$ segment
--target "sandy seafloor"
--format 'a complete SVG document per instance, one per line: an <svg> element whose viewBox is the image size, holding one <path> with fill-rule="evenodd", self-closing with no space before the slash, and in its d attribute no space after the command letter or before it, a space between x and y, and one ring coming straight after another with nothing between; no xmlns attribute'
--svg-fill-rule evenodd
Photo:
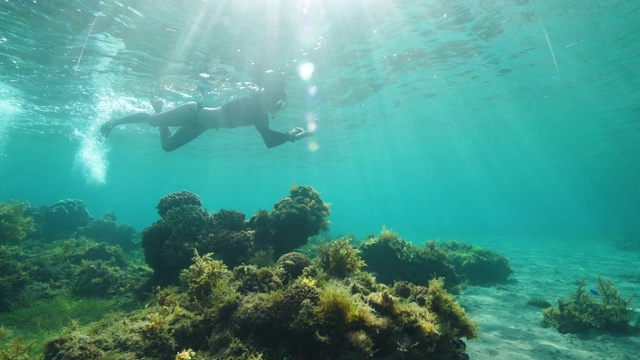
<svg viewBox="0 0 640 360"><path fill-rule="evenodd" d="M472 360L493 359L517 360L536 359L603 359L622 360L640 359L640 335L617 336L598 333L576 334L560 334L556 329L541 327L542 311L526 304L531 297L541 297L555 305L558 298L569 296L576 288L576 280L587 279L587 289L595 288L598 275L611 280L624 298L631 296L634 300L633 325L640 315L638 308L640 303L640 254L618 250L608 241L573 240L568 242L564 239L532 239L519 239L509 243L502 239L474 241L474 244L496 251L508 257L514 272L507 284L490 287L469 287L460 294L459 300L473 320L479 324L480 337L467 342L467 351Z"/></svg>

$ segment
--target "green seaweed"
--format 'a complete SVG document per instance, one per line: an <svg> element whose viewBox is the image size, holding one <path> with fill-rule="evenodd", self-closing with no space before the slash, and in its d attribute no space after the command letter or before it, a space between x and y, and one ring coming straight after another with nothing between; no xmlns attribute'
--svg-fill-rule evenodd
<svg viewBox="0 0 640 360"><path fill-rule="evenodd" d="M324 244L319 247L318 261L321 268L328 274L335 277L341 278L349 276L359 271L362 267L366 265L360 256L360 250L351 246L350 244L352 240L351 238L343 237L328 244Z"/></svg>
<svg viewBox="0 0 640 360"><path fill-rule="evenodd" d="M428 242L426 246L436 246L441 249L446 253L449 263L451 263L458 273L464 276L471 285L492 285L506 282L509 277L513 272L506 257L486 249L465 244L455 241L447 241L442 243Z"/></svg>
<svg viewBox="0 0 640 360"><path fill-rule="evenodd" d="M627 333L633 328L630 324L632 312L632 298L622 298L612 281L598 277L597 291L599 295L594 295L586 290L586 280L579 281L575 293L567 298L558 300L558 305L543 309L543 325L555 327L561 333L579 333L593 329L611 333Z"/></svg>
<svg viewBox="0 0 640 360"><path fill-rule="evenodd" d="M361 255L367 266L368 271L374 273L380 282L391 285L396 281L409 281L415 284L426 286L430 278L442 277L446 279L446 286L449 291L457 292L465 277L458 274L453 266L449 263L447 254L432 243L427 243L427 246L423 248L413 245L399 236L393 231L384 228L378 236L367 239L360 247Z"/></svg>
<svg viewBox="0 0 640 360"><path fill-rule="evenodd" d="M160 206L163 218L146 230L145 257L160 256L152 261L156 270L168 267L174 280L167 287L151 286L141 289L135 283L150 276L150 269L133 266L120 249L83 238L56 238L49 242L22 241L19 255L7 252L5 258L23 262L28 282L24 291L25 305L9 313L0 313L0 323L12 332L0 340L0 354L19 359L20 354L51 360L108 359L202 360L207 359L304 359L429 358L466 359L464 340L477 336L474 325L446 290L442 279L425 280L439 272L422 265L446 265L446 254L435 246L419 247L411 245L392 232L382 232L378 238L392 245L399 245L397 254L422 282L422 286L407 282L393 287L378 282L361 257L363 249L354 246L352 236L318 245L315 262L302 253L288 252L273 263L273 255L298 243L306 242L311 234L327 229L328 206L320 201L319 194L309 187L292 187L291 196L280 201L268 215L268 227L260 229L260 218L246 225L243 213L225 210L213 215L199 208L198 200L189 194L166 201ZM267 229L267 246L252 246L254 233ZM141 290L136 293L143 306L125 309L123 305L132 305L131 289ZM281 238L284 242L278 251L259 253ZM112 228L94 227L98 239ZM220 248L226 255L208 250ZM254 264L245 263L253 255ZM86 298L70 298L69 294Z"/></svg>
<svg viewBox="0 0 640 360"><path fill-rule="evenodd" d="M59 332L66 326L72 323L77 324L86 324L100 320L106 314L119 308L117 300L91 299L76 299L62 294L52 299L36 301L29 306L16 309L10 312L0 313L0 324L14 335L8 340L20 339L21 347L31 343L28 352L32 357L42 353L42 345L47 338Z"/></svg>
<svg viewBox="0 0 640 360"><path fill-rule="evenodd" d="M276 203L271 212L263 210L256 212L249 222L249 227L255 231L255 245L260 248L272 247L276 256L292 251L301 246L305 245L310 237L317 235L322 232L327 231L329 227L328 217L330 212L330 206L321 199L320 194L310 186L299 186L293 185L290 190L290 196L285 197Z"/></svg>
<svg viewBox="0 0 640 360"><path fill-rule="evenodd" d="M25 211L30 208L29 202L11 200L13 201L0 203L0 244L15 244L20 242L35 231L34 219L32 217L24 215Z"/></svg>

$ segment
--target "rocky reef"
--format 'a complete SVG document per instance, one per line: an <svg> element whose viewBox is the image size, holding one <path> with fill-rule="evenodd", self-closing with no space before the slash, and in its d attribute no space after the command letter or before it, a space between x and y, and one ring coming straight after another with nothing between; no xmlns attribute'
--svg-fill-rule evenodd
<svg viewBox="0 0 640 360"><path fill-rule="evenodd" d="M486 249L465 244L455 241L448 241L433 244L446 253L448 262L455 268L457 273L463 276L468 283L472 285L493 285L506 282L513 272L506 257Z"/></svg>
<svg viewBox="0 0 640 360"><path fill-rule="evenodd" d="M83 201L78 199L67 199L56 202L55 204L29 208L28 214L35 219L37 232L37 237L52 239L68 236L72 236L78 229L89 225L93 220Z"/></svg>
<svg viewBox="0 0 640 360"><path fill-rule="evenodd" d="M270 247L274 250L276 257L306 244L309 238L322 232L328 230L329 224L328 217L330 213L329 205L324 202L317 191L309 186L294 186L290 189L290 196L285 197L275 204L273 209L270 213L266 211L258 211L252 218L249 225L255 232L255 245L262 248Z"/></svg>
<svg viewBox="0 0 640 360"><path fill-rule="evenodd" d="M34 209L16 202L4 206L6 234L13 234L7 245L0 245L0 278L4 310L11 308L15 314L6 318L16 329L48 316L57 325L27 325L46 328L32 331L31 342L25 343L0 326L0 358L30 358L31 354L44 354L44 360L109 359L411 359L468 359L465 342L478 336L477 328L451 294L466 282L490 284L511 274L506 258L457 243L427 242L424 247L412 244L388 229L361 242L349 235L334 239L327 235L329 207L310 186L295 186L270 211L259 210L247 220L245 214L234 210L206 211L199 196L184 190L162 197L156 207L161 218L143 230L140 243L135 229L117 222L113 213L94 221L81 201L66 201ZM471 276L476 263L489 264L487 270L500 272L484 282ZM86 319L63 324L62 317ZM59 227L49 223L54 218L64 222Z"/></svg>
<svg viewBox="0 0 640 360"><path fill-rule="evenodd" d="M328 229L329 207L321 200L319 192L308 186L293 186L290 191L290 196L285 197L275 204L272 212L258 211L249 221L245 221L245 213L233 210L221 210L216 213L210 213L201 207L202 203L197 195L186 191L182 191L165 196L156 207L162 218L143 231L142 242L146 262L154 271L153 284L166 285L176 283L180 272L189 266L194 251L201 253L214 253L217 258L222 260L229 266L235 266L246 262L259 251L270 250L274 256L279 256L305 244L310 237Z"/></svg>
<svg viewBox="0 0 640 360"><path fill-rule="evenodd" d="M289 254L279 264L269 268L259 268L241 265L231 270L220 260L216 260L212 254L195 254L189 267L181 272L179 285L158 290L154 296L155 301L142 312L132 313L124 317L106 319L96 324L69 332L46 344L45 359L100 359L105 356L121 359L175 359L179 358L200 359L364 359L387 358L418 359L467 359L464 340L477 337L476 326L469 320L460 306L444 288L442 278L431 279L425 287L406 282L390 287L379 283L369 274L358 269L363 263L356 248L345 249L347 242L338 240L329 244L324 259L309 261L299 254ZM343 272L327 272L327 263L336 265L328 268L350 269Z"/></svg>

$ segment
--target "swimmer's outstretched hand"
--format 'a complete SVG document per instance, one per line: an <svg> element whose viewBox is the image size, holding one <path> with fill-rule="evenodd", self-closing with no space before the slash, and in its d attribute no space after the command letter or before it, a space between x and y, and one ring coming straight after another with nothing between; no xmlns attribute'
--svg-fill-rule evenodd
<svg viewBox="0 0 640 360"><path fill-rule="evenodd" d="M314 134L303 129L299 127L297 127L293 129L287 134L292 135L294 135L296 141L306 137L311 136Z"/></svg>

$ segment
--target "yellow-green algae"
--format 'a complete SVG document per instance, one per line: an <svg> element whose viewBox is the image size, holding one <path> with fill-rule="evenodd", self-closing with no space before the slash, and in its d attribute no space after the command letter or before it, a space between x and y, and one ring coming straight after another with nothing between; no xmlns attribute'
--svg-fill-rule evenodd
<svg viewBox="0 0 640 360"><path fill-rule="evenodd" d="M401 297L393 287L377 283L368 273L354 268L347 277L337 276L323 269L323 261L316 260L298 277L280 286L264 287L250 292L243 284L249 277L237 276L211 254L200 255L196 254L190 267L181 273L179 286L158 289L153 303L143 311L106 319L83 328L72 329L47 344L45 359L99 359L105 355L125 359L173 359L177 358L208 359L282 359L286 358L309 359L372 359L398 355L406 359L467 359L463 338L472 339L477 336L476 326L469 321L461 307L443 287L443 279L432 279L427 288L407 283ZM344 240L329 245L343 250L327 252L361 264L357 251L345 249ZM284 270L277 267L265 268L271 282ZM55 356L61 353L70 355L66 357ZM345 252L352 254L344 257Z"/></svg>
<svg viewBox="0 0 640 360"><path fill-rule="evenodd" d="M183 246L177 248L186 265L175 268L174 280L164 285L149 276L151 270L131 260L140 253L124 253L117 247L91 241L90 233L77 231L58 238L38 232L13 246L4 246L9 272L16 278L28 279L23 289L12 287L12 313L0 314L19 316L18 320L4 321L0 351L3 357L15 359L35 358L56 360L99 359L365 359L395 358L414 359L429 358L466 359L464 339L477 337L475 325L471 322L443 286L461 280L455 276L428 280L433 274L427 270L420 278L421 284L410 283L401 277L395 282L379 283L363 257L364 246L357 246L354 237L346 237L309 247L305 253L275 251L273 244L255 247L252 240L259 228L260 216L244 223L244 213L222 210L214 215L200 211L207 225L201 228L197 237L175 237ZM328 207L311 187L293 187L290 197L284 198L269 216L285 226L312 227L300 230L297 236L306 237L327 228ZM386 230L378 238L390 244L394 241L404 247L400 267L432 261L439 266L446 261L446 254L433 246L422 249L409 244L394 233ZM37 313L39 305L69 303L72 308L88 303L95 318L74 310L72 315L55 305ZM20 327L23 318L55 320L55 326L41 326L45 331L34 331L32 325ZM190 222L178 222L173 227L151 226L155 230L179 229L178 234L190 234ZM293 215L303 210L312 213L312 221L303 226ZM166 224L172 223L170 214L198 205L178 205L166 211ZM264 233L277 242L289 229ZM225 253L213 252L206 246L200 248L201 241ZM38 227L44 218L35 218Z"/></svg>
<svg viewBox="0 0 640 360"><path fill-rule="evenodd" d="M30 206L29 202L19 201L0 202L0 244L16 244L35 231L34 221L32 217L25 215L25 212Z"/></svg>
<svg viewBox="0 0 640 360"><path fill-rule="evenodd" d="M611 280L597 277L597 290L593 294L586 290L586 280L578 281L576 292L565 299L559 299L556 306L548 307L543 310L544 319L543 324L557 328L560 333L579 333L593 329L613 333L627 333L633 329L630 323L632 315L632 298L623 298Z"/></svg>

